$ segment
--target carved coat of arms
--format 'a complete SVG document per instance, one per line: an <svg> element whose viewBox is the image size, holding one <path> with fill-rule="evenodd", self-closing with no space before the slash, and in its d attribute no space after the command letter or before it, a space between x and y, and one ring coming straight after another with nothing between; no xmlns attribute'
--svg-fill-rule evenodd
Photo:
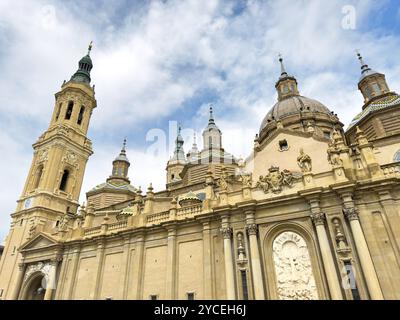
<svg viewBox="0 0 400 320"><path fill-rule="evenodd" d="M264 193L268 193L270 190L274 193L278 193L282 191L283 186L292 187L294 179L300 178L296 174L286 169L282 171L279 170L279 167L271 166L268 171L269 171L268 175L264 176L260 176L257 182L256 186L264 191Z"/></svg>

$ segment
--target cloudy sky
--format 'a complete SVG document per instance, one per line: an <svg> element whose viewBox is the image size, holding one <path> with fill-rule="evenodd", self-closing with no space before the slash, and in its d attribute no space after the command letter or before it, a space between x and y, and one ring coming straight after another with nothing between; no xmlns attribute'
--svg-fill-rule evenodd
<svg viewBox="0 0 400 320"><path fill-rule="evenodd" d="M151 181L158 191L165 186L165 166L168 159L177 122L181 123L186 141L185 150L190 148L193 129L200 135L207 121L207 108L210 103L214 104L216 121L223 132L224 148L236 156L246 157L250 153L254 137L264 116L276 100L274 84L279 75L278 52L283 55L288 72L297 77L301 94L317 99L336 112L346 126L361 109L362 98L357 89L360 67L354 51L359 48L367 63L373 68L385 73L391 89L400 91L400 22L400 9L397 1L299 1L291 0L269 1L219 1L215 0L171 1L44 1L0 0L0 11L0 240L5 238L10 222L9 215L13 212L27 175L32 157L31 145L48 126L54 103L54 93L58 91L64 79L68 80L76 70L79 59L85 54L90 40L94 41L92 81L96 86L97 109L93 113L89 133L95 152L88 162L81 198L92 187L104 181L111 172L111 162L118 153L124 136L128 138L128 155L131 161L130 177L134 185L146 189ZM154 152L156 141L158 152Z"/></svg>

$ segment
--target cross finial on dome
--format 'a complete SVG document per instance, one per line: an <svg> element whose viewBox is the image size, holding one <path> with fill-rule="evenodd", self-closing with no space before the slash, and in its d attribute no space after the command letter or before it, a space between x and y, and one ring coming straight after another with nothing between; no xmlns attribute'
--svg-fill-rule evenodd
<svg viewBox="0 0 400 320"><path fill-rule="evenodd" d="M361 73L363 74L366 73L366 72L371 70L368 66L364 61L362 56L361 55L359 50L357 49L356 48L356 53L361 65L361 71L362 69Z"/></svg>
<svg viewBox="0 0 400 320"><path fill-rule="evenodd" d="M286 71L283 63L283 59L281 53L278 54L278 55L281 68L281 77L283 76L287 76L287 72Z"/></svg>
<svg viewBox="0 0 400 320"><path fill-rule="evenodd" d="M213 113L213 109L214 105L213 104L209 104L209 124L213 124L215 123L214 120Z"/></svg>
<svg viewBox="0 0 400 320"><path fill-rule="evenodd" d="M88 49L88 54L86 55L90 55L90 53L92 49L93 45L93 41L92 40L89 44Z"/></svg>

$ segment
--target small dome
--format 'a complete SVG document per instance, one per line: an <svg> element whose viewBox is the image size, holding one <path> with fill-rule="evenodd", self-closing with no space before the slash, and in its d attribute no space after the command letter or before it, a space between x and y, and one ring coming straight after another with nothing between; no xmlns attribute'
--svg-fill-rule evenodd
<svg viewBox="0 0 400 320"><path fill-rule="evenodd" d="M88 55L87 55L82 58L81 59L79 62L79 64L81 64L85 63L91 66L93 66L93 64L90 56Z"/></svg>
<svg viewBox="0 0 400 320"><path fill-rule="evenodd" d="M321 103L313 99L298 95L296 95L277 102L267 114L263 120L260 128L260 132L265 128L268 123L268 120L275 120L277 121L291 115L299 114L304 112L321 113L331 116L331 111L325 106Z"/></svg>
<svg viewBox="0 0 400 320"><path fill-rule="evenodd" d="M191 191L189 191L189 192L179 197L178 200L179 205L184 206L198 204L202 202L202 201L196 194Z"/></svg>

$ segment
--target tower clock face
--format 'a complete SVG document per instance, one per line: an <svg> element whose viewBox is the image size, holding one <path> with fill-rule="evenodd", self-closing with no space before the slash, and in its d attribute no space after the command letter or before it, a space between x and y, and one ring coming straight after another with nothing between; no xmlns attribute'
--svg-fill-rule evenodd
<svg viewBox="0 0 400 320"><path fill-rule="evenodd" d="M31 207L32 203L32 198L29 198L25 200L24 204L24 208L27 209Z"/></svg>

